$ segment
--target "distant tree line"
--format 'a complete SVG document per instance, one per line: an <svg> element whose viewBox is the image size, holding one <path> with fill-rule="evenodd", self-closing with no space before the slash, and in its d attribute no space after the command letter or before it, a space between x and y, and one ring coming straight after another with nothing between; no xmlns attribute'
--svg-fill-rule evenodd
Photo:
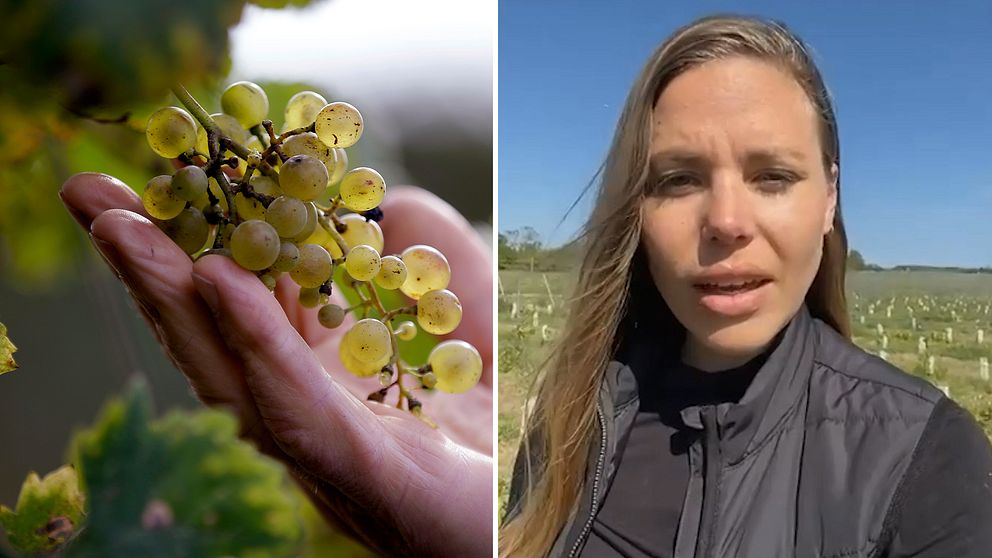
<svg viewBox="0 0 992 558"><path fill-rule="evenodd" d="M498 233L498 261L499 269L515 269L541 271L565 271L577 268L582 253L578 241L573 241L557 247L549 247L544 244L539 233L532 227L527 226ZM962 273L992 273L992 267L969 268L952 266L900 265L887 268L867 261L859 251L853 249L848 252L847 269L853 271L938 271Z"/></svg>

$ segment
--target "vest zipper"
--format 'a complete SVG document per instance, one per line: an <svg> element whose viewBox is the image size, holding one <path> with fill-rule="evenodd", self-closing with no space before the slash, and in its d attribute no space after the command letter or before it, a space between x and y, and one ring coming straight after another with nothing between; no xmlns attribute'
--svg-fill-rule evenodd
<svg viewBox="0 0 992 558"><path fill-rule="evenodd" d="M593 479L592 488L592 498L589 515L583 527L567 558L574 558L584 540L588 535L593 523L596 514L598 510L599 488L600 483L603 472L606 452L606 424L599 406L597 403L597 417L601 431L600 447L596 467L596 472Z"/></svg>
<svg viewBox="0 0 992 558"><path fill-rule="evenodd" d="M695 555L696 558L707 558L713 554L712 540L716 527L716 508L719 498L719 482L721 461L722 461L716 422L713 408L707 408L701 412L701 417L704 428L704 484L702 510Z"/></svg>

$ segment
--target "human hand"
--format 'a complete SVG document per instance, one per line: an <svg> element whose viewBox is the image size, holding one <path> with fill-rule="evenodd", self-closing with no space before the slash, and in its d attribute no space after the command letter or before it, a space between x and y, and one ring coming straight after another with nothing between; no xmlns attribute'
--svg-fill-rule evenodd
<svg viewBox="0 0 992 558"><path fill-rule="evenodd" d="M297 301L298 290L285 275L272 295L254 275L223 256L206 256L195 263L147 219L138 196L124 184L106 175L86 173L73 176L62 186L61 197L77 221L89 231L95 246L123 281L169 357L186 376L199 399L209 405L229 408L239 418L242 436L254 442L261 451L283 462L328 519L380 552L399 555L490 556L492 547L492 279L490 255L463 218L443 201L417 188L392 188L383 204L385 253L397 253L410 244L431 244L447 255L453 271L450 289L460 297L465 311L463 322L452 335L476 345L487 366L479 385L462 395L426 394L418 397L440 429L432 429L408 412L363 399L378 385L343 372L337 356L338 342L347 325L329 331L318 324L315 310L304 309Z"/></svg>

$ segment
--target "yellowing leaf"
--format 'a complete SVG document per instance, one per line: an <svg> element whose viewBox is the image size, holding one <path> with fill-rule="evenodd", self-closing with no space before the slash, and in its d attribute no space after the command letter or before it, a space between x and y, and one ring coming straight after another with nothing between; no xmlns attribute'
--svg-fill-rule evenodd
<svg viewBox="0 0 992 558"><path fill-rule="evenodd" d="M5 325L0 322L0 374L6 373L16 369L17 365L13 357L13 353L17 350L16 347L7 336L7 330Z"/></svg>
<svg viewBox="0 0 992 558"><path fill-rule="evenodd" d="M20 551L26 554L33 554L54 550L71 538L79 528L83 513L84 497L79 489L77 473L71 466L65 465L41 479L35 472L30 472L22 487L15 511L0 505L0 526L7 532L10 542Z"/></svg>

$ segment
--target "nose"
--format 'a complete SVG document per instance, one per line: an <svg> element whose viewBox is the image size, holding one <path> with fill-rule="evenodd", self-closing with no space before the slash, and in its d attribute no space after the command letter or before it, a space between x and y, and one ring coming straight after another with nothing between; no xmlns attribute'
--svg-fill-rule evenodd
<svg viewBox="0 0 992 558"><path fill-rule="evenodd" d="M752 238L754 226L746 185L739 180L715 177L712 185L708 192L707 202L705 206L702 230L703 240L710 243L733 246L747 243Z"/></svg>

